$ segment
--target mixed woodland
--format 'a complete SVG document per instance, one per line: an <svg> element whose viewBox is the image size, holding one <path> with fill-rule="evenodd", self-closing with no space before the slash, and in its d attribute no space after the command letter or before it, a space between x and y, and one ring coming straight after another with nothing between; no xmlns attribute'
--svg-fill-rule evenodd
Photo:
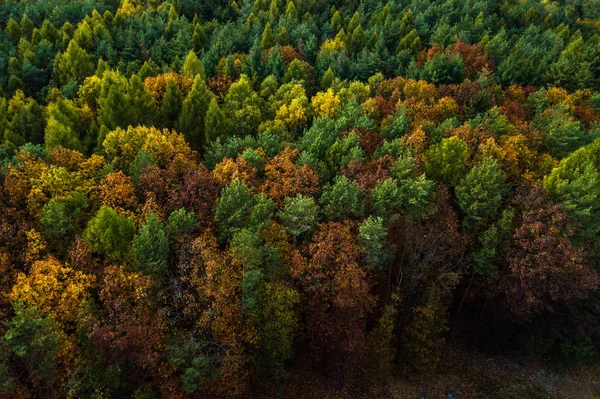
<svg viewBox="0 0 600 399"><path fill-rule="evenodd" d="M326 378L333 390L355 389L368 397L389 397L389 387L399 379L430 375L451 366L447 348L534 358L561 369L599 363L600 351L600 0L389 0L76 0L1 1L0 6L0 398L221 398L288 397L285 386L300 373Z"/></svg>

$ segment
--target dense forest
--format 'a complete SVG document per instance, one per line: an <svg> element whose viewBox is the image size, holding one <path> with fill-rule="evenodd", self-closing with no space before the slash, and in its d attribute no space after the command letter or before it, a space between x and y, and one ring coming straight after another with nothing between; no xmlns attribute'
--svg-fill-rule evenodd
<svg viewBox="0 0 600 399"><path fill-rule="evenodd" d="M600 364L600 0L347 0L5 0L0 3L0 398L179 398L322 397L417 398L397 389L398 381L437 381L461 359L484 353L537 361L561 372ZM509 392L507 380L445 386L449 398L552 398L538 387Z"/></svg>

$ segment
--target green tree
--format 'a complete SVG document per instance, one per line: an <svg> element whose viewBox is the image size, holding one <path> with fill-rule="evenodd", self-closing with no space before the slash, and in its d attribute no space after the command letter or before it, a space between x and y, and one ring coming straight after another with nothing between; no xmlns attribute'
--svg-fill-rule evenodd
<svg viewBox="0 0 600 399"><path fill-rule="evenodd" d="M486 159L481 164L476 166L469 171L466 176L456 187L456 195L460 208L464 215L463 222L463 226L469 231L473 232L485 227L488 222L495 219L499 212L502 199L507 190L505 183L505 174L498 167L496 160L492 159Z"/></svg>
<svg viewBox="0 0 600 399"><path fill-rule="evenodd" d="M557 168L553 169L549 176L544 177L544 186L551 194L554 200L560 203L581 225L580 237L593 238L600 232L600 175L595 167L593 158L587 148L584 147L561 161Z"/></svg>
<svg viewBox="0 0 600 399"><path fill-rule="evenodd" d="M165 32L168 38L169 38L173 37L176 33L176 25L179 19L179 16L173 4L171 4L168 15L167 21L167 25L165 29Z"/></svg>
<svg viewBox="0 0 600 399"><path fill-rule="evenodd" d="M84 20L80 23L75 31L73 36L73 40L83 49L87 51L93 50L94 42L92 29L88 23L88 22Z"/></svg>
<svg viewBox="0 0 600 399"><path fill-rule="evenodd" d="M283 83L288 83L294 81L307 81L308 77L306 73L300 60L293 60L288 66L286 71L283 77Z"/></svg>
<svg viewBox="0 0 600 399"><path fill-rule="evenodd" d="M215 220L219 223L221 231L223 237L231 236L236 230L242 228L248 223L250 215L254 202L252 198L251 191L244 182L236 179L228 186L223 189L215 208Z"/></svg>
<svg viewBox="0 0 600 399"><path fill-rule="evenodd" d="M288 1L287 6L286 4L285 16L290 19L295 20L297 19L298 15L297 9L293 1Z"/></svg>
<svg viewBox="0 0 600 399"><path fill-rule="evenodd" d="M590 86L594 78L590 62L585 58L586 50L583 38L579 37L569 43L565 49L561 53L557 61L551 65L548 74L548 80L558 87L563 87L569 90L573 90L582 89Z"/></svg>
<svg viewBox="0 0 600 399"><path fill-rule="evenodd" d="M264 76L265 63L263 57L263 48L257 39L250 49L247 62L244 71L247 75L252 77L253 79L260 78Z"/></svg>
<svg viewBox="0 0 600 399"><path fill-rule="evenodd" d="M364 152L360 142L360 138L357 133L354 131L344 137L340 137L327 151L326 156L326 160L331 171L338 171L345 166L352 160L364 160Z"/></svg>
<svg viewBox="0 0 600 399"><path fill-rule="evenodd" d="M206 135L206 116L209 107L214 96L212 94L205 85L204 81L200 76L196 76L192 89L183 103L182 110L178 123L178 131L184 134L192 149L201 151L205 145Z"/></svg>
<svg viewBox="0 0 600 399"><path fill-rule="evenodd" d="M260 88L260 95L264 98L268 98L275 94L280 86L275 75L268 75L262 82Z"/></svg>
<svg viewBox="0 0 600 399"><path fill-rule="evenodd" d="M181 378L182 387L185 392L189 394L202 388L207 381L220 375L221 371L221 366L219 356L211 347L209 343L203 342L192 336L186 339L177 340L168 347L167 355L170 362L177 368L181 368L183 372Z"/></svg>
<svg viewBox="0 0 600 399"><path fill-rule="evenodd" d="M110 71L106 71L102 77L100 92L98 99L98 104L99 108L98 115L99 124L106 126L109 130L113 130L118 127L127 127L132 119L131 113L130 100L129 96L127 95L128 83L124 76L118 72Z"/></svg>
<svg viewBox="0 0 600 399"><path fill-rule="evenodd" d="M348 23L347 27L347 31L349 32L353 32L360 24L360 16L358 12L359 11L355 11L352 17Z"/></svg>
<svg viewBox="0 0 600 399"><path fill-rule="evenodd" d="M405 50L409 51L413 54L418 54L422 48L422 44L421 39L418 35L417 30L413 29L399 41L397 47L396 46L397 51L401 51Z"/></svg>
<svg viewBox="0 0 600 399"><path fill-rule="evenodd" d="M300 300L298 292L281 282L277 281L264 284L258 292L258 301L255 322L259 327L260 341L258 352L254 358L257 369L262 373L272 376L278 380L285 375L285 361L291 358L295 332L298 326L295 306Z"/></svg>
<svg viewBox="0 0 600 399"><path fill-rule="evenodd" d="M387 263L391 260L392 254L386 244L387 231L383 224L383 218L370 216L361 223L359 227L358 238L358 243L363 254L364 263L366 267L380 271L385 270Z"/></svg>
<svg viewBox="0 0 600 399"><path fill-rule="evenodd" d="M84 153L90 151L95 145L97 141L97 132L95 124L89 122L91 117L76 106L75 102L61 99L56 103L50 104L47 109L48 117L47 124L45 130L45 141L46 147L49 152L53 149L59 146L79 151Z"/></svg>
<svg viewBox="0 0 600 399"><path fill-rule="evenodd" d="M51 199L42 209L42 213L40 219L44 232L49 239L60 242L64 247L66 242L70 242L74 238L74 234L80 232L81 222L84 220L87 207L87 199L81 192L74 192L71 196L60 199Z"/></svg>
<svg viewBox="0 0 600 399"><path fill-rule="evenodd" d="M335 76L333 72L330 67L329 67L325 73L324 74L321 80L321 89L326 90L330 88L334 85L335 81Z"/></svg>
<svg viewBox="0 0 600 399"><path fill-rule="evenodd" d="M183 208L171 212L169 216L168 221L166 227L166 232L169 238L177 238L191 232L196 228L197 224L197 220L196 215L192 212L188 212Z"/></svg>
<svg viewBox="0 0 600 399"><path fill-rule="evenodd" d="M286 197L284 200L284 208L279 214L280 219L285 230L295 238L301 237L302 235L312 233L316 227L318 220L318 207L313 198L311 197L306 197L301 194L297 194L294 198Z"/></svg>
<svg viewBox="0 0 600 399"><path fill-rule="evenodd" d="M0 143L5 146L5 139L4 132L8 129L9 125L9 120L8 103L6 99L2 98L0 98L0 132L2 132L2 135L0 137Z"/></svg>
<svg viewBox="0 0 600 399"><path fill-rule="evenodd" d="M40 30L40 31L42 38L47 40L51 43L54 43L59 42L60 38L60 34L59 32L53 24L47 19L45 19Z"/></svg>
<svg viewBox="0 0 600 399"><path fill-rule="evenodd" d="M442 287L438 286L429 294L425 304L413 308L412 312L412 316L406 327L403 338L403 346L404 352L409 360L406 366L422 373L436 368L440 360L441 353L445 340L444 333L448 331L448 321L447 306L444 300ZM458 280L452 283L450 281L442 286L447 290L451 290Z"/></svg>
<svg viewBox="0 0 600 399"><path fill-rule="evenodd" d="M367 43L367 38L361 25L358 25L352 32L350 39L351 46L351 51L355 54L359 53L365 47Z"/></svg>
<svg viewBox="0 0 600 399"><path fill-rule="evenodd" d="M349 180L344 176L336 176L334 183L326 186L321 197L320 201L323 213L329 220L343 220L348 217L352 217L359 218L363 216L365 209L365 195L363 189L359 187L355 182Z"/></svg>
<svg viewBox="0 0 600 399"><path fill-rule="evenodd" d="M5 144L12 148L17 147L26 143L43 144L45 125L44 109L33 99L25 97L22 91L18 90L8 104L7 110L10 121L8 126L4 133Z"/></svg>
<svg viewBox="0 0 600 399"><path fill-rule="evenodd" d="M270 51L267 58L266 69L266 73L272 75L276 77L278 81L281 81L285 73L285 63L282 55L280 46L278 44Z"/></svg>
<svg viewBox="0 0 600 399"><path fill-rule="evenodd" d="M207 144L211 143L217 139L221 137L225 139L227 136L226 132L227 130L227 124L223 113L215 97L213 97L210 101L208 108L206 112L204 130L205 128L205 143Z"/></svg>
<svg viewBox="0 0 600 399"><path fill-rule="evenodd" d="M66 84L73 80L76 80L94 74L95 68L91 58L87 52L77 44L76 40L72 40L69 44L65 53L63 54L57 54L54 67L54 71L57 81L61 84Z"/></svg>
<svg viewBox="0 0 600 399"><path fill-rule="evenodd" d="M71 127L60 122L52 117L48 119L45 131L45 138L46 148L50 151L56 147L60 146L71 149L77 150L81 150L79 139Z"/></svg>
<svg viewBox="0 0 600 399"><path fill-rule="evenodd" d="M377 182L370 195L369 199L373 213L378 216L386 218L387 222L395 220L396 216L401 213L410 218L418 220L427 216L429 212L429 202L433 192L433 182L421 175L415 178L406 177L401 179L392 178Z"/></svg>
<svg viewBox="0 0 600 399"><path fill-rule="evenodd" d="M147 61L146 60L136 75L139 77L142 82L148 77L151 77L156 76L157 73L151 64ZM97 70L96 74L98 75L98 67ZM99 59L99 63L101 59Z"/></svg>
<svg viewBox="0 0 600 399"><path fill-rule="evenodd" d="M279 15L278 0L271 0L269 8L269 20L272 21L277 21L279 17Z"/></svg>
<svg viewBox="0 0 600 399"><path fill-rule="evenodd" d="M35 26L33 22L26 13L23 13L23 14L20 25L21 36L26 39L30 40Z"/></svg>
<svg viewBox="0 0 600 399"><path fill-rule="evenodd" d="M459 138L454 136L442 139L440 143L432 146L424 153L425 163L425 171L428 177L433 179L441 183L451 186L456 186L459 182L467 173L467 161L469 154L467 145Z"/></svg>
<svg viewBox="0 0 600 399"><path fill-rule="evenodd" d="M132 246L133 254L138 264L138 268L147 274L160 277L166 271L169 248L169 244L167 236L165 232L164 225L152 212L148 216L133 239Z"/></svg>
<svg viewBox="0 0 600 399"><path fill-rule="evenodd" d="M391 116L385 120L382 124L381 130L380 134L382 138L389 140L397 139L403 137L409 131L410 127L410 120L405 110L401 109Z"/></svg>
<svg viewBox="0 0 600 399"><path fill-rule="evenodd" d="M150 93L144 89L144 84L141 77L134 74L130 79L128 87L128 92L126 98L130 104L130 124L135 126L136 125L148 126L153 124L155 118L158 112L156 102Z"/></svg>
<svg viewBox="0 0 600 399"><path fill-rule="evenodd" d="M140 175L144 169L155 164L156 163L154 158L145 148L141 148L133 161L130 165L128 169L128 174L136 186L139 182Z"/></svg>
<svg viewBox="0 0 600 399"><path fill-rule="evenodd" d="M335 10L330 21L330 25L333 29L333 30L337 32L338 31L343 27L343 19L339 11L340 10Z"/></svg>
<svg viewBox="0 0 600 399"><path fill-rule="evenodd" d="M547 151L553 156L557 158L562 158L581 147L592 142L598 135L591 130L585 130L583 124L570 115L564 106L556 106L545 111L534 120L534 125L542 131L542 143L543 149Z"/></svg>
<svg viewBox="0 0 600 399"><path fill-rule="evenodd" d="M14 19L10 18L6 26L5 31L5 32L9 38L14 43L18 43L19 40L21 36L21 29L19 25Z"/></svg>
<svg viewBox="0 0 600 399"><path fill-rule="evenodd" d="M420 77L427 81L437 85L446 84L454 84L461 83L464 78L465 73L465 69L463 61L461 57L457 55L448 55L441 53L442 54L435 55L424 64Z"/></svg>
<svg viewBox="0 0 600 399"><path fill-rule="evenodd" d="M515 212L511 209L505 209L500 218L496 223L484 231L478 239L481 246L472 252L471 257L473 264L473 272L479 275L485 276L490 281L497 280L500 275L499 270L499 265L503 261L507 251L510 246L510 240L512 232L512 222Z"/></svg>
<svg viewBox="0 0 600 399"><path fill-rule="evenodd" d="M84 232L84 237L93 247L97 251L117 260L121 260L129 249L132 240L135 232L135 228L133 222L126 217L119 214L110 207L102 206L94 218L88 224Z"/></svg>
<svg viewBox="0 0 600 399"><path fill-rule="evenodd" d="M229 123L231 129L231 133L241 136L250 135L256 133L263 117L262 113L265 107L265 102L253 89L251 83L246 75L241 75L240 79L231 85L224 99L224 108L225 114L229 119Z"/></svg>
<svg viewBox="0 0 600 399"><path fill-rule="evenodd" d="M200 23L195 26L192 37L193 46L195 51L199 52L203 50L209 42L209 40L204 28L203 24Z"/></svg>
<svg viewBox="0 0 600 399"><path fill-rule="evenodd" d="M190 51L186 57L183 67L182 72L185 75L194 78L200 77L204 81L206 75L203 66L201 62L194 51Z"/></svg>
<svg viewBox="0 0 600 399"><path fill-rule="evenodd" d="M183 94L175 82L172 79L167 85L166 91L161 103L159 113L160 114L159 118L161 127L172 129L177 122L181 113L183 101Z"/></svg>
<svg viewBox="0 0 600 399"><path fill-rule="evenodd" d="M270 23L267 23L262 34L261 41L261 45L264 49L268 49L272 48L275 44L275 40L274 39L273 34Z"/></svg>
<svg viewBox="0 0 600 399"><path fill-rule="evenodd" d="M10 352L23 361L32 381L35 386L44 385L49 389L54 384L59 371L58 356L64 343L57 325L52 319L41 316L34 306L25 306L21 301L14 305L14 315L11 320L6 323L6 330L3 339Z"/></svg>

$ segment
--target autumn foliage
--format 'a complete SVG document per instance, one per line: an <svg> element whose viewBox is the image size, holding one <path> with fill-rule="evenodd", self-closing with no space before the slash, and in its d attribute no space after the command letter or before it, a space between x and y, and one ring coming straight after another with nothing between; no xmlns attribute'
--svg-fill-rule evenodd
<svg viewBox="0 0 600 399"><path fill-rule="evenodd" d="M338 397L313 390L322 383L343 397L405 397L394 385L438 382L438 376L462 372L451 355L459 352L536 362L544 366L598 365L600 355L600 45L597 2L477 1L274 1L3 0L0 5L0 398L253 398ZM512 395L477 376L461 376L480 397L531 397L537 389Z"/></svg>

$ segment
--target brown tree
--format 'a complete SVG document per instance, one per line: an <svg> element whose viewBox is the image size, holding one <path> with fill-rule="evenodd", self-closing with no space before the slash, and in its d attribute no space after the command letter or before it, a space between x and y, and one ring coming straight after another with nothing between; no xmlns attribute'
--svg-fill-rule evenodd
<svg viewBox="0 0 600 399"><path fill-rule="evenodd" d="M509 306L514 315L521 320L528 320L535 315L545 311L551 312L573 300L586 298L598 288L598 276L588 258L585 249L573 243L572 239L576 232L576 226L561 207L551 201L548 194L543 188L534 185L521 190L515 198L515 202L522 205L520 221L513 235L514 246L507 258L509 273L504 280L503 284Z"/></svg>

